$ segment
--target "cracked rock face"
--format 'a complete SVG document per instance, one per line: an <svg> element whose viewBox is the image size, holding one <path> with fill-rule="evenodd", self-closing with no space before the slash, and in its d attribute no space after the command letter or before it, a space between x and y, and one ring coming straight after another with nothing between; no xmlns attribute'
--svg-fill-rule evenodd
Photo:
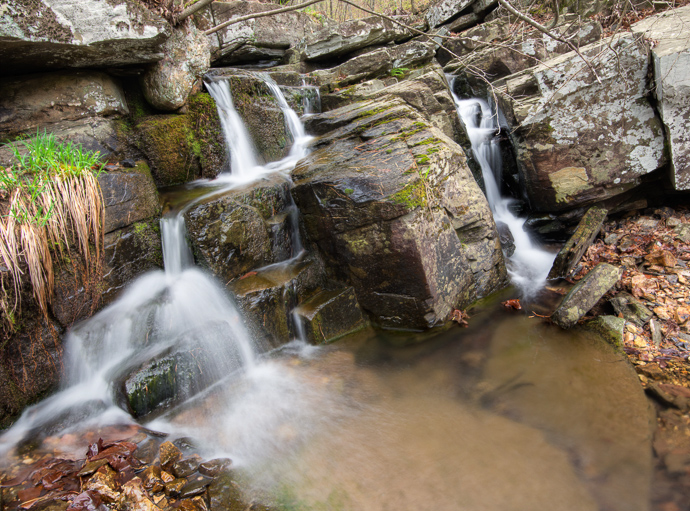
<svg viewBox="0 0 690 511"><path fill-rule="evenodd" d="M5 74L11 72L15 74L62 68L121 66L155 62L163 57L159 47L171 34L171 27L164 19L131 0L6 0L0 9L0 59L3 63L0 73Z"/></svg>
<svg viewBox="0 0 690 511"><path fill-rule="evenodd" d="M530 203L537 211L560 211L613 197L639 184L641 177L663 166L665 162L663 129L660 121L648 100L646 80L648 61L646 48L630 33L586 46L581 50L596 71L596 76L579 56L572 52L520 73L507 77L500 87L500 101L509 125L520 171L524 178Z"/></svg>
<svg viewBox="0 0 690 511"><path fill-rule="evenodd" d="M690 120L690 34L687 29L690 18L690 5L649 17L633 25L632 30L634 34L643 36L649 45L654 72L654 93L657 100L659 113L663 121L669 144L671 159L672 182L677 190L690 190L690 135L687 128Z"/></svg>

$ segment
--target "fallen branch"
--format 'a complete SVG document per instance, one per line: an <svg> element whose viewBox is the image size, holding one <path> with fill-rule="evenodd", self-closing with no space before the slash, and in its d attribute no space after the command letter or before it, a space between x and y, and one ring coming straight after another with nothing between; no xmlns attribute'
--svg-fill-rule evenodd
<svg viewBox="0 0 690 511"><path fill-rule="evenodd" d="M199 0L199 1L183 10L180 14L175 17L174 22L175 25L179 24L182 21L203 8L212 3L215 0Z"/></svg>
<svg viewBox="0 0 690 511"><path fill-rule="evenodd" d="M282 8L239 17L231 19L206 31L205 34L210 35L230 25L256 18L269 16L277 14L297 10L323 1L325 0L310 0L299 4Z"/></svg>

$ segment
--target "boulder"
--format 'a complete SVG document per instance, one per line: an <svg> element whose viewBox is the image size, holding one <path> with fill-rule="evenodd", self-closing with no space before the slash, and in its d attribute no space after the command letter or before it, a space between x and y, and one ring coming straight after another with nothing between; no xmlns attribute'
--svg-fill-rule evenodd
<svg viewBox="0 0 690 511"><path fill-rule="evenodd" d="M596 70L596 77L579 56L572 52L507 78L499 89L499 100L510 128L510 134L530 204L537 211L559 211L589 204L621 194L640 183L640 178L665 164L663 134L661 124L647 98L646 78L648 62L646 49L630 34L622 34L582 48L581 52Z"/></svg>
<svg viewBox="0 0 690 511"><path fill-rule="evenodd" d="M3 3L3 9L0 15L0 59L3 63L0 73L4 75L43 71L49 69L123 66L156 62L164 57L159 46L171 35L171 27L164 19L148 10L139 2L132 0L9 0Z"/></svg>
<svg viewBox="0 0 690 511"><path fill-rule="evenodd" d="M644 303L629 293L621 292L611 299L610 301L616 313L621 317L639 327L643 327L654 315L644 304Z"/></svg>
<svg viewBox="0 0 690 511"><path fill-rule="evenodd" d="M219 196L213 196L194 205L184 214L190 241L197 263L208 269L222 282L227 285L231 281L261 267L288 259L291 255L291 229L287 220L287 212L292 205L289 192L289 182L276 175L240 188L231 189Z"/></svg>
<svg viewBox="0 0 690 511"><path fill-rule="evenodd" d="M600 263L578 282L563 299L561 303L551 317L552 321L559 326L566 329L575 326L580 319L598 302L601 297L613 287L620 278L623 271L612 265L605 263Z"/></svg>
<svg viewBox="0 0 690 511"><path fill-rule="evenodd" d="M604 340L615 347L620 348L623 346L623 342L625 329L625 319L615 316L603 315L589 321L584 324L585 328L592 330L600 334Z"/></svg>
<svg viewBox="0 0 690 511"><path fill-rule="evenodd" d="M690 137L687 128L690 117L690 36L687 30L687 25L690 21L690 5L667 11L647 18L633 25L631 29L634 34L643 36L649 47L654 71L654 94L657 100L657 107L665 128L670 152L671 174L673 184L676 190L690 190Z"/></svg>
<svg viewBox="0 0 690 511"><path fill-rule="evenodd" d="M597 207L592 207L585 213L573 234L559 252L556 257L547 278L548 280L567 277L579 261L599 233L607 214L607 210Z"/></svg>
<svg viewBox="0 0 690 511"><path fill-rule="evenodd" d="M98 176L105 212L103 230L105 234L159 214L160 208L157 191L150 171L145 162L141 161L133 168L117 171L103 172Z"/></svg>
<svg viewBox="0 0 690 511"><path fill-rule="evenodd" d="M215 103L207 93L198 93L188 97L188 113L151 116L141 118L134 128L131 138L151 164L151 171L156 185L160 187L178 184L200 178L215 178L225 167L225 143Z"/></svg>
<svg viewBox="0 0 690 511"><path fill-rule="evenodd" d="M142 87L146 100L154 107L163 111L174 111L185 105L192 90L208 70L210 66L210 50L208 40L204 33L198 30L191 19L187 19L182 25L174 29L172 35L162 46L165 57L160 61L151 66L142 77Z"/></svg>
<svg viewBox="0 0 690 511"><path fill-rule="evenodd" d="M477 0L442 0L433 6L427 11L426 18L430 28L434 28L447 22L457 17L469 8L470 12L472 4L477 3Z"/></svg>
<svg viewBox="0 0 690 511"><path fill-rule="evenodd" d="M128 110L121 87L113 78L103 72L93 71L61 71L16 77L8 77L0 79L0 142L6 142L21 134L34 133L40 128L51 132L54 124L63 121L76 121L84 118L101 117L116 117L128 114Z"/></svg>
<svg viewBox="0 0 690 511"><path fill-rule="evenodd" d="M299 47L307 61L323 60L346 55L360 49L377 45L382 45L392 42L401 42L412 37L412 32L388 20L375 16L346 21L335 27L326 27L308 36L301 42Z"/></svg>
<svg viewBox="0 0 690 511"><path fill-rule="evenodd" d="M287 49L321 28L321 24L305 12L292 11L249 20L231 25L209 36L212 52L213 66L226 66L246 62L268 60L278 60L283 57ZM214 2L194 16L200 29L206 30L233 18L281 8L278 4L241 1L229 2Z"/></svg>
<svg viewBox="0 0 690 511"><path fill-rule="evenodd" d="M295 320L301 322L306 340L313 344L322 344L332 342L344 336L355 332L367 326L353 288L348 288L329 291L323 291L301 304L294 310Z"/></svg>
<svg viewBox="0 0 690 511"><path fill-rule="evenodd" d="M398 97L385 96L375 101L361 102L308 118L308 131L321 136L315 151L299 163L293 173L294 186L292 193L302 217L309 239L316 242L327 266L333 269L336 278L354 287L360 305L378 324L392 328L428 328L447 318L454 307L462 307L498 288L505 278L505 268L498 237L488 204L471 175L462 149Z"/></svg>

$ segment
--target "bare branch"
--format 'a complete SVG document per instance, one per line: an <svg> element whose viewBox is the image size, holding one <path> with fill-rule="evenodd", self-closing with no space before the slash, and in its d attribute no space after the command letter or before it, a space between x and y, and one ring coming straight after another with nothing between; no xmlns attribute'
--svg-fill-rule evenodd
<svg viewBox="0 0 690 511"><path fill-rule="evenodd" d="M183 10L179 15L175 17L175 24L178 24L185 19L208 5L214 1L212 0L199 0L199 1Z"/></svg>
<svg viewBox="0 0 690 511"><path fill-rule="evenodd" d="M252 14L231 19L206 31L205 34L210 35L228 26L244 21L261 17L269 16L277 14L297 10L323 1L325 0L310 0L300 4L278 9Z"/></svg>
<svg viewBox="0 0 690 511"><path fill-rule="evenodd" d="M556 41L566 44L572 50L582 59L592 72L598 83L602 83L601 82L595 69L586 58L582 55L577 47L571 42L553 33L545 27L533 19L517 10L506 0L498 0L498 3L508 10L512 14L516 16L520 19Z"/></svg>

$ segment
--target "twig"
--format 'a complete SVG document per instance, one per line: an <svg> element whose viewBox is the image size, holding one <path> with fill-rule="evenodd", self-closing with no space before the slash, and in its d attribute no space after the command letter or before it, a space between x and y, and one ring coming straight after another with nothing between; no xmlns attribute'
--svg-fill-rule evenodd
<svg viewBox="0 0 690 511"><path fill-rule="evenodd" d="M210 35L224 28L233 24L252 19L262 17L269 16L285 12L293 11L302 8L324 1L325 0L310 0L299 4L291 6L253 14L239 17L231 19L206 31L205 34Z"/></svg>

